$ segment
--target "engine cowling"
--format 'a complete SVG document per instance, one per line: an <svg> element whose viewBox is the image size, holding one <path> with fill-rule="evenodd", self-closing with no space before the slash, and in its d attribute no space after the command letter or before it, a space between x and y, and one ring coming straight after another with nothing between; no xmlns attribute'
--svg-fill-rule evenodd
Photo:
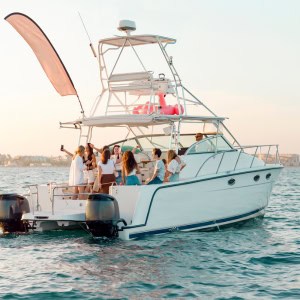
<svg viewBox="0 0 300 300"><path fill-rule="evenodd" d="M27 232L28 230L27 226L22 220L22 215L25 213L29 213L30 209L28 200L24 197L20 195L16 194L0 194L0 226L2 227L2 231L11 233L12 232Z"/></svg>
<svg viewBox="0 0 300 300"><path fill-rule="evenodd" d="M117 200L113 197L109 195L105 194L92 194L88 197L85 215L86 219L86 223L88 230L93 236L98 237L114 237L118 236L118 223L123 222L126 226L126 222L122 219L120 219L119 208Z"/></svg>

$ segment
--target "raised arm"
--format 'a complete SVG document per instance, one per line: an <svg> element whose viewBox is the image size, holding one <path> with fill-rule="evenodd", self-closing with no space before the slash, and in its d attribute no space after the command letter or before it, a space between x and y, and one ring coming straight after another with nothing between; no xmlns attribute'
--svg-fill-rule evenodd
<svg viewBox="0 0 300 300"><path fill-rule="evenodd" d="M135 154L137 149L140 149L140 146L138 145L134 147L131 151L134 155Z"/></svg>
<svg viewBox="0 0 300 300"><path fill-rule="evenodd" d="M101 153L103 152L102 149L95 147L93 143L92 145L90 142L91 149L92 148L98 152Z"/></svg>
<svg viewBox="0 0 300 300"><path fill-rule="evenodd" d="M72 157L74 156L74 153L72 153L67 150L63 148L62 150L61 148L61 151L66 153L68 155Z"/></svg>

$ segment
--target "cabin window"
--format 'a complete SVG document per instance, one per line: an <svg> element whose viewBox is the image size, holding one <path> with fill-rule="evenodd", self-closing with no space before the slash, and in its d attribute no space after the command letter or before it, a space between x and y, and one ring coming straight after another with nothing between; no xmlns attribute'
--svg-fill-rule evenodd
<svg viewBox="0 0 300 300"><path fill-rule="evenodd" d="M259 175L255 175L257 176L253 176L255 177L253 178L255 182L259 181L260 177Z"/></svg>
<svg viewBox="0 0 300 300"><path fill-rule="evenodd" d="M228 185L232 185L231 186L235 184L235 179L234 178L230 178L232 179L228 180Z"/></svg>

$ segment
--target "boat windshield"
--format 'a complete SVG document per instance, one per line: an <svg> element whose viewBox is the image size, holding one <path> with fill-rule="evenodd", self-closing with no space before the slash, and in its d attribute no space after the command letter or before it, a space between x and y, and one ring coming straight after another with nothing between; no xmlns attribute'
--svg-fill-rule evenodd
<svg viewBox="0 0 300 300"><path fill-rule="evenodd" d="M154 148L159 148L163 151L171 149L170 148L170 135L167 135L155 134L153 135L147 135L139 136L129 139L117 142L119 143L117 144L121 144L123 149L129 149L134 147L138 145L145 151L150 151ZM180 142L179 144L180 148L187 148L191 146L195 141L195 137L194 134L184 134L180 136Z"/></svg>
<svg viewBox="0 0 300 300"><path fill-rule="evenodd" d="M187 155L203 153L212 152L225 151L229 151L233 149L233 147L226 140L223 136L224 135L217 135L206 138L205 138L200 141L195 143L188 149L186 153Z"/></svg>
<svg viewBox="0 0 300 300"><path fill-rule="evenodd" d="M187 150L186 154L192 154L208 152L224 151L228 151L233 149L229 142L225 139L223 135L204 135L204 139L199 142L195 143L195 134L182 134L180 137L179 148L182 154ZM109 145L110 146L117 144L121 144L123 151L130 150L136 146L140 146L143 151L150 151L154 148L159 148L163 151L166 151L170 149L170 135L154 134L152 135L148 135L138 136L125 140L119 141Z"/></svg>

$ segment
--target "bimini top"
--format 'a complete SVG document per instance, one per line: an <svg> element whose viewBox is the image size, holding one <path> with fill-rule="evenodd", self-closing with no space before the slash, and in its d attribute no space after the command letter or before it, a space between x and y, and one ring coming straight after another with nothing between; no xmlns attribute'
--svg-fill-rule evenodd
<svg viewBox="0 0 300 300"><path fill-rule="evenodd" d="M101 116L78 119L74 121L61 123L61 126L78 125L84 126L107 127L121 126L138 127L146 127L156 125L165 124L169 124L180 120L183 122L220 122L227 119L223 117L205 116L193 116L163 115L151 114L149 115L119 115Z"/></svg>
<svg viewBox="0 0 300 300"><path fill-rule="evenodd" d="M157 35L129 35L127 36L119 36L112 38L103 39L99 41L100 44L104 44L114 46L120 47L125 46L135 46L140 45L153 44L158 43L159 40L161 43L174 44L176 43L176 39L161 36Z"/></svg>

